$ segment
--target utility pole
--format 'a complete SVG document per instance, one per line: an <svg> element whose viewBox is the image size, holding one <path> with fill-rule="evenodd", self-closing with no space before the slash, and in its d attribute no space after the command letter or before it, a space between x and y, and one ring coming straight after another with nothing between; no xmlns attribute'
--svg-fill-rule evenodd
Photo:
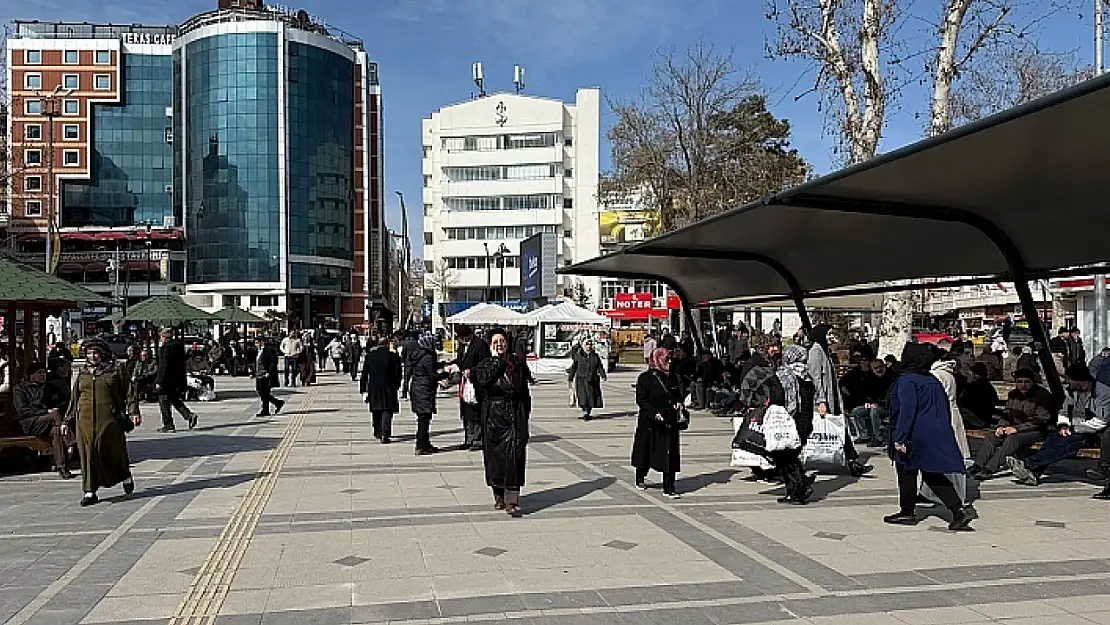
<svg viewBox="0 0 1110 625"><path fill-rule="evenodd" d="M1094 351L1098 351L1108 345L1107 328L1107 304L1106 277L1104 271L1099 271L1094 280L1094 323L1092 340ZM1102 75L1104 71L1104 0L1095 0L1095 70L1097 75Z"/></svg>
<svg viewBox="0 0 1110 625"><path fill-rule="evenodd" d="M409 313L407 304L408 298L408 275L411 268L411 246L408 227L407 211L402 191L395 191L400 201L402 229L402 240L401 261L399 269L398 293L398 315L402 329L407 328Z"/></svg>

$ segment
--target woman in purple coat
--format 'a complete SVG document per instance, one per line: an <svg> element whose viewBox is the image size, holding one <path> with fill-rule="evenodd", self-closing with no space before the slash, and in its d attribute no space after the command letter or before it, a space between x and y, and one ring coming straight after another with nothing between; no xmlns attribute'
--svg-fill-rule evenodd
<svg viewBox="0 0 1110 625"><path fill-rule="evenodd" d="M884 522L892 524L913 525L918 522L915 512L919 473L953 515L948 529L954 531L969 530L972 517L965 509L952 483L944 474L949 473L961 473L965 470L963 458L953 432L949 412L949 401L942 385L929 371L935 357L929 345L908 343L902 353L902 373L895 382L891 398L891 433L887 451L895 465L899 488L900 509L898 513L884 517Z"/></svg>

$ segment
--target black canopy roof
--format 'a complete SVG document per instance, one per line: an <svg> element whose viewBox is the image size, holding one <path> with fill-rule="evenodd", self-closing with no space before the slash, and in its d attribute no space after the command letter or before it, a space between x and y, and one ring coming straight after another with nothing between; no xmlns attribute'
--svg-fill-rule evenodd
<svg viewBox="0 0 1110 625"><path fill-rule="evenodd" d="M749 297L828 293L854 285L872 285L880 291L882 282L960 276L992 281L1046 276L1057 270L1101 263L1110 259L1110 213L1103 157L1110 146L1110 79L1110 74L871 160L611 254L560 269L560 273L662 279L692 303Z"/></svg>

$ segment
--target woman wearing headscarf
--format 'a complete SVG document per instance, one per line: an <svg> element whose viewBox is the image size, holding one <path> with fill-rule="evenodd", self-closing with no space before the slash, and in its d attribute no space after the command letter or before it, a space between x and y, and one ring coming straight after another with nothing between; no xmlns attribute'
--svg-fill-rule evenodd
<svg viewBox="0 0 1110 625"><path fill-rule="evenodd" d="M812 329L809 335L812 342L808 355L808 368L814 387L814 410L819 414L843 415L843 406L836 377L836 371L832 360L830 344L836 344L836 337L830 324L819 324ZM859 477L873 471L873 466L861 463L850 433L845 431L845 457L850 474L854 477Z"/></svg>
<svg viewBox="0 0 1110 625"><path fill-rule="evenodd" d="M98 503L97 489L122 483L125 494L131 494L134 488L124 432L141 424L141 416L133 388L120 369L116 368L110 346L100 338L85 342L86 363L75 375L67 419L76 419L76 436L79 453L84 494L80 502L83 507Z"/></svg>
<svg viewBox="0 0 1110 625"><path fill-rule="evenodd" d="M884 517L884 522L891 524L916 525L915 505L918 494L918 474L950 511L953 516L948 528L954 531L967 530L972 519L946 473L963 473L964 462L953 432L949 410L949 400L940 381L930 373L935 357L929 345L908 343L903 350L902 359L903 372L895 382L891 400L891 433L888 452L895 465L898 480L900 509L898 513Z"/></svg>
<svg viewBox="0 0 1110 625"><path fill-rule="evenodd" d="M443 364L438 361L435 335L425 334L418 339L415 354L405 354L409 359L411 373L410 390L409 394L412 411L417 416L417 431L415 445L415 455L427 455L436 453L440 450L430 443L430 425L436 410L436 397L439 381L448 377L448 373L443 370Z"/></svg>
<svg viewBox="0 0 1110 625"><path fill-rule="evenodd" d="M509 336L505 330L495 329L489 333L489 343L492 354L471 369L470 378L479 392L483 435L482 439L486 480L494 495L495 509L503 510L512 517L520 517L520 491L525 482L526 449L529 438L529 423L531 401L528 382L531 376L526 360L514 354L509 347Z"/></svg>
<svg viewBox="0 0 1110 625"><path fill-rule="evenodd" d="M640 374L635 385L638 416L632 449L631 464L636 470L636 487L642 489L646 488L645 480L649 470L653 469L663 474L663 494L676 500L680 498L675 485L676 475L680 468L680 448L679 423L682 398L675 377L670 374L670 352L663 348L658 348L652 352L648 363L649 369Z"/></svg>
<svg viewBox="0 0 1110 625"><path fill-rule="evenodd" d="M571 353L572 364L568 370L568 379L574 383L578 405L581 411L581 420L591 420L593 409L603 407L601 381L607 379L606 366L594 349L594 343L592 339L588 338L582 342L582 349Z"/></svg>
<svg viewBox="0 0 1110 625"><path fill-rule="evenodd" d="M813 418L814 384L810 376L808 365L808 353L805 348L798 345L790 345L783 354L781 365L769 381L769 404L784 407L789 415L793 418L803 447L813 429ZM770 458L782 475L786 490L785 496L777 500L781 503L805 505L812 494L812 489L804 474L801 456L802 447L770 452Z"/></svg>
<svg viewBox="0 0 1110 625"><path fill-rule="evenodd" d="M941 384L948 399L948 412L953 433L963 459L970 458L970 450L962 415L957 402L957 382L955 374L959 362L937 347L931 347L935 360L930 367L930 372ZM947 476L954 486L962 502L966 505L966 474L961 471ZM939 498L929 487L927 483L922 483L920 490L921 496L937 503L942 503Z"/></svg>

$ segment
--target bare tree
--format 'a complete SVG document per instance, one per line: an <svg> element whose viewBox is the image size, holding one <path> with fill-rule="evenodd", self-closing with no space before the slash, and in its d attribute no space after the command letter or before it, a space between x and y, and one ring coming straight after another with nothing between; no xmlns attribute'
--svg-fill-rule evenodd
<svg viewBox="0 0 1110 625"><path fill-rule="evenodd" d="M789 145L790 123L775 118L766 110L766 99L756 78L739 70L732 55L719 53L705 43L691 46L683 54L667 53L658 56L650 83L639 98L625 102L609 102L618 118L611 131L613 173L603 192L647 190L660 211L660 226L665 231L803 181L810 171L808 165Z"/></svg>
<svg viewBox="0 0 1110 625"><path fill-rule="evenodd" d="M807 60L816 74L813 89L822 96L827 118L846 148L848 165L864 161L876 155L887 115L901 94L902 87L914 81L931 85L927 136L941 133L951 128L953 84L983 50L1024 38L1048 15L1061 7L1055 0L942 0L936 23L915 14L914 0L766 0L768 16L777 26L776 38L768 44L769 51L776 56ZM914 305L914 293L904 292L886 295L881 319L879 355L897 354L910 338ZM906 48L914 38L906 29L921 23L926 40L935 32L937 40L916 51ZM907 67L916 55L928 58L923 75L916 75ZM1017 15L1024 14L1027 19L1019 26ZM895 83L891 85L891 72L895 72Z"/></svg>
<svg viewBox="0 0 1110 625"><path fill-rule="evenodd" d="M426 288L430 288L436 296L436 299L441 302L447 302L451 286L458 282L459 278L458 272L449 266L446 259L441 259L434 263L430 272L425 272L423 276L424 283Z"/></svg>

